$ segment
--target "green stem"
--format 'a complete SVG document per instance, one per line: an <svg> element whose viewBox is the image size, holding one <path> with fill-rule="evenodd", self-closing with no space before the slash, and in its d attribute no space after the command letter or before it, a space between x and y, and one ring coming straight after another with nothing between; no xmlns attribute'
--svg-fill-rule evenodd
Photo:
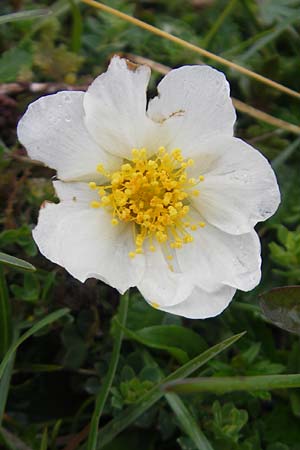
<svg viewBox="0 0 300 450"><path fill-rule="evenodd" d="M211 41L220 28L227 17L230 13L234 6L237 0L231 0L231 1L227 3L227 5L223 11L205 36L204 35L203 42L203 47L206 48L208 47Z"/></svg>
<svg viewBox="0 0 300 450"><path fill-rule="evenodd" d="M0 263L0 361L4 357L11 343L12 335L12 327L11 306L9 301L7 285L5 277L3 265Z"/></svg>
<svg viewBox="0 0 300 450"><path fill-rule="evenodd" d="M279 389L294 388L300 388L300 374L288 374L286 375L275 375L239 377L194 378L184 381L176 381L165 384L164 390L180 393L211 392L218 394L226 393L234 391L253 391Z"/></svg>
<svg viewBox="0 0 300 450"><path fill-rule="evenodd" d="M121 346L123 337L123 332L122 327L124 327L126 323L129 299L129 293L124 294L126 295L120 297L120 308L118 316L118 319L122 326L116 328L116 332L114 345L107 374L105 378L99 393L96 398L95 406L91 422L90 430L87 447L87 450L96 450L97 446L98 432L100 418L106 401L114 379L119 359Z"/></svg>

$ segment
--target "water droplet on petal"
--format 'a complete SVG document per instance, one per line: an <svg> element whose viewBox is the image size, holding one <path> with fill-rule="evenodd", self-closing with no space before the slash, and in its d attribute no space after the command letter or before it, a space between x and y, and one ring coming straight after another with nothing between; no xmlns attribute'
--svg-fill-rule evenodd
<svg viewBox="0 0 300 450"><path fill-rule="evenodd" d="M71 103L72 100L70 95L68 94L66 94L63 96L63 100L67 103Z"/></svg>

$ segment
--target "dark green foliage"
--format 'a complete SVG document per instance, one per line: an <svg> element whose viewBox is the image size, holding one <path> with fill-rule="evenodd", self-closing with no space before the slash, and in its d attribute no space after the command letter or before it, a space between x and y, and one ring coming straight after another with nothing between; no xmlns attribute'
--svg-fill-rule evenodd
<svg viewBox="0 0 300 450"><path fill-rule="evenodd" d="M10 0L2 0L0 23L0 83L20 83L19 91L9 90L0 92L0 259L8 290L2 290L2 298L6 298L1 320L2 355L17 336L12 336L12 327L20 335L30 331L33 324L61 308L71 308L58 320L47 324L22 343L13 366L13 358L7 366L0 384L0 417L10 390L0 433L0 449L61 450L77 436L83 436L83 441L69 448L75 450L87 440L86 426L91 420L95 397L101 391L111 360L113 343L122 329L124 337L116 374L100 420L105 442L108 432L113 438L103 449L109 450L300 450L300 393L296 390L241 392L221 395L197 394L171 399L156 391L157 401L131 422L129 427L118 436L111 423L119 425L143 398L147 398L163 378L212 346L234 334L247 330L247 335L196 371L195 376L228 377L300 373L300 348L298 335L300 331L298 294L278 297L273 291L262 299L265 318L259 306L259 294L281 285L300 284L300 139L240 113L236 133L262 151L272 162L280 183L282 203L276 215L257 228L262 240L263 276L261 284L252 293L237 293L235 302L219 317L202 321L191 321L163 313L147 305L136 290L132 290L125 328L116 319L119 297L116 291L95 280L90 280L83 285L39 254L31 234L43 200L56 201L51 183L54 171L30 162L16 139L16 123L28 104L43 93L30 90L31 82L46 82L55 91L61 84L85 86L104 69L113 53L129 53L145 57L172 67L200 62L198 55L75 0ZM300 2L295 0L244 0L233 2L222 0L215 1L111 0L107 4L258 72L300 92ZM226 69L233 96L270 114L295 124L300 124L300 101L266 87L236 72ZM154 72L150 84L150 96L155 95L155 86L161 76ZM192 424L190 430L184 424L187 416ZM270 324L266 319L276 322L282 329ZM20 260L9 260L8 255Z"/></svg>

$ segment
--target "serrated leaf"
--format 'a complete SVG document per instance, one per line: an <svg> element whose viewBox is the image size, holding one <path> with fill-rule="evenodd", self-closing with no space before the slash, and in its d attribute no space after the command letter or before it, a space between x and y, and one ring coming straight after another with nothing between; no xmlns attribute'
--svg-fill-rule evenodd
<svg viewBox="0 0 300 450"><path fill-rule="evenodd" d="M275 288L265 293L261 294L260 299L260 305L264 315L271 322L278 327L295 334L300 335L300 286L287 286Z"/></svg>

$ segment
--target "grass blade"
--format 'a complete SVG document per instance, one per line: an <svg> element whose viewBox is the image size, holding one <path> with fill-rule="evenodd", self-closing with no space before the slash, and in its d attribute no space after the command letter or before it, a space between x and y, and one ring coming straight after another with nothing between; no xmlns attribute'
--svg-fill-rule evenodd
<svg viewBox="0 0 300 450"><path fill-rule="evenodd" d="M6 23L25 20L29 20L34 19L40 17L49 16L52 14L51 10L45 9L35 9L37 10L19 11L21 12L12 13L0 16L0 25Z"/></svg>
<svg viewBox="0 0 300 450"><path fill-rule="evenodd" d="M127 408L120 416L114 419L102 428L102 432L98 439L97 449L100 449L110 442L121 432L136 420L141 415L159 400L165 394L162 390L162 385L179 378L185 378L197 370L208 361L216 356L241 338L246 333L244 332L233 336L212 347L191 360L166 377L163 381L152 388L151 390L141 397L137 403L131 407Z"/></svg>
<svg viewBox="0 0 300 450"><path fill-rule="evenodd" d="M24 341L43 328L48 325L56 321L65 315L70 311L69 308L63 308L48 315L36 323L18 339L11 346L5 355L0 365L0 381L1 381L6 368L8 364L18 348Z"/></svg>
<svg viewBox="0 0 300 450"><path fill-rule="evenodd" d="M3 266L0 262L0 359L2 359L9 347L11 343L12 335L12 326L11 307L8 295L8 290Z"/></svg>
<svg viewBox="0 0 300 450"><path fill-rule="evenodd" d="M219 16L203 39L203 46L207 48L209 45L211 41L218 32L223 23L231 12L237 1L238 0L230 0L225 7L223 11Z"/></svg>
<svg viewBox="0 0 300 450"><path fill-rule="evenodd" d="M200 429L195 419L188 410L183 402L177 395L168 393L165 396L170 406L176 415L179 422L182 428L186 433L192 440L198 450L214 450L209 441Z"/></svg>
<svg viewBox="0 0 300 450"><path fill-rule="evenodd" d="M97 448L98 430L100 418L115 375L119 359L121 346L123 337L123 331L121 327L117 327L116 332L115 341L111 358L107 374L101 387L100 391L97 396L94 410L91 422L90 430L87 447L87 450L94 450ZM120 308L118 316L119 321L122 326L125 326L127 316L129 297L129 293L124 294L126 295L120 297Z"/></svg>
<svg viewBox="0 0 300 450"><path fill-rule="evenodd" d="M236 391L252 391L277 389L298 388L300 387L300 374L287 374L285 375L272 375L240 377L222 377L198 378L190 379L185 381L179 380L168 383L164 386L165 390L179 393L212 392L216 394L221 394Z"/></svg>
<svg viewBox="0 0 300 450"><path fill-rule="evenodd" d="M13 370L15 357L14 359L14 356L9 362L6 367L2 378L0 381L0 426L1 428L4 413L5 411L7 401L10 385L11 378Z"/></svg>
<svg viewBox="0 0 300 450"><path fill-rule="evenodd" d="M47 450L48 446L48 429L49 428L45 427L42 437L41 443L40 450Z"/></svg>
<svg viewBox="0 0 300 450"><path fill-rule="evenodd" d="M273 88L284 93L296 98L300 99L300 93L285 86L235 63L206 50L200 47L182 39L174 35L149 24L109 6L94 0L81 0L85 3L93 7L113 15L132 24L179 45L214 61L230 68Z"/></svg>
<svg viewBox="0 0 300 450"><path fill-rule="evenodd" d="M0 252L0 263L1 263L20 269L27 271L36 271L36 268L31 264L26 261L23 260L7 254Z"/></svg>

